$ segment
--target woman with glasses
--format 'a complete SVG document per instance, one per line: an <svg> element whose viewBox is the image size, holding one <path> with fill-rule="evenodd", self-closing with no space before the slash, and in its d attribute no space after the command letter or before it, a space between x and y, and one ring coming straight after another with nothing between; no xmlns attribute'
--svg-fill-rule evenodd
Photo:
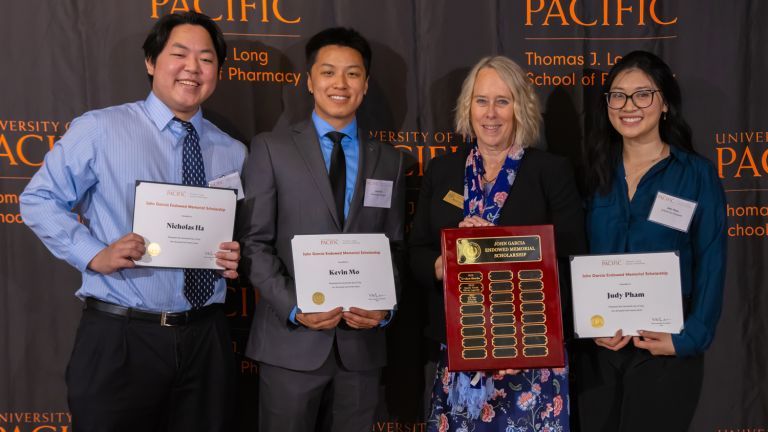
<svg viewBox="0 0 768 432"><path fill-rule="evenodd" d="M574 365L578 382L578 405L582 430L591 432L662 431L687 431L696 407L703 374L703 353L712 341L720 314L726 264L725 209L724 193L713 164L693 151L691 130L681 113L681 90L669 67L657 56L642 50L629 54L613 67L607 78L605 96L585 145L585 182L587 193L587 230L591 254L636 253L679 250L685 327L678 335L644 330L637 336L624 336L619 329L613 337L599 338L584 345ZM676 205L695 203L694 213L671 225L649 215L660 199Z"/></svg>

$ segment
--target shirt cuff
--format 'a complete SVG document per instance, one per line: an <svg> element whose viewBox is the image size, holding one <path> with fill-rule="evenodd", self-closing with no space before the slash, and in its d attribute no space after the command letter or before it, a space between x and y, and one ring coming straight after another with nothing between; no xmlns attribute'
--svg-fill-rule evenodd
<svg viewBox="0 0 768 432"><path fill-rule="evenodd" d="M100 251L104 249L107 245L91 237L85 237L84 240L75 245L71 250L69 254L69 259L68 261L80 271L85 273L88 269L87 266Z"/></svg>
<svg viewBox="0 0 768 432"><path fill-rule="evenodd" d="M390 310L384 318L384 319L379 322L379 327L382 328L387 326L391 321L394 316L395 312L395 310Z"/></svg>
<svg viewBox="0 0 768 432"><path fill-rule="evenodd" d="M299 324L296 320L296 315L298 312L298 306L294 306L290 313L288 318L291 323L298 326Z"/></svg>

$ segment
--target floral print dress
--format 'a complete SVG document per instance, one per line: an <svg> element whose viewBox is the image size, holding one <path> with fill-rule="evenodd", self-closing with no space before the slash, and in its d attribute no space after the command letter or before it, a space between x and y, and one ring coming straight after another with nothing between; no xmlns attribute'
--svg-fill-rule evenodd
<svg viewBox="0 0 768 432"><path fill-rule="evenodd" d="M447 402L450 385L456 374L449 373L446 364L445 350L439 363L431 399L431 412L427 422L428 432L486 432L490 431L513 432L570 432L569 423L568 368L540 369L525 370L516 375L493 375L494 394L484 405L479 418L472 420L465 409L452 414L452 408Z"/></svg>
<svg viewBox="0 0 768 432"><path fill-rule="evenodd" d="M447 351L443 349L431 398L431 411L428 421L428 432L486 432L490 431L513 432L569 432L569 407L568 368L524 370L515 375L494 375L490 380L485 377L471 385L487 398L478 413L479 405L474 405L470 410L466 407L453 407L449 402L449 394L458 387L464 387L469 379L447 371ZM517 171L525 152L523 148L512 146L494 182L483 187L485 170L481 155L475 142L466 160L464 188L464 216L479 216L495 224L508 196L508 192L516 177Z"/></svg>

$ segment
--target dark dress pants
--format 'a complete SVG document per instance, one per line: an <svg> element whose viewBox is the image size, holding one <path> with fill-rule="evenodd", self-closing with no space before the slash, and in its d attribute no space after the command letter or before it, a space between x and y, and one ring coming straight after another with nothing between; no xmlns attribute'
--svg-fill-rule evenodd
<svg viewBox="0 0 768 432"><path fill-rule="evenodd" d="M576 377L578 416L582 432L687 432L698 402L703 376L703 356L684 358L669 356L653 356L646 350L636 348L631 344L616 352L597 346L590 340L579 341L578 353L573 364Z"/></svg>
<svg viewBox="0 0 768 432"><path fill-rule="evenodd" d="M236 372L227 320L222 311L187 325L175 327L162 327L157 323L128 319L88 309L83 311L67 373L68 399L73 421L73 432L153 431L232 431Z"/></svg>
<svg viewBox="0 0 768 432"><path fill-rule="evenodd" d="M259 411L259 431L302 432L326 431L331 432L370 432L378 400L380 373L380 368L362 371L351 371L344 367L339 357L335 342L329 356L320 368L313 371L296 371L260 362Z"/></svg>

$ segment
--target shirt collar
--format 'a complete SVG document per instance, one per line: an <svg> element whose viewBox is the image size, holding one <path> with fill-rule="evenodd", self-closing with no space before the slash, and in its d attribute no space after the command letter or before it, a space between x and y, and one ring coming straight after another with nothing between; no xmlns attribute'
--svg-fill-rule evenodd
<svg viewBox="0 0 768 432"><path fill-rule="evenodd" d="M688 162L689 156L689 152L685 151L685 150L673 145L670 145L670 156L684 163Z"/></svg>
<svg viewBox="0 0 768 432"><path fill-rule="evenodd" d="M145 101L145 107L151 120L156 126L158 130L162 130L171 124L175 115L152 91ZM202 135L203 119L202 114L202 110L198 109L197 111L189 121L193 124L198 135ZM181 133L182 131L179 124L179 128L173 127L170 129L175 133Z"/></svg>
<svg viewBox="0 0 768 432"><path fill-rule="evenodd" d="M312 120L314 124L316 130L318 134L318 138L321 140L327 133L335 130L329 123L324 120L314 111L312 113ZM339 131L345 134L353 140L357 138L357 122L355 117L351 122Z"/></svg>

